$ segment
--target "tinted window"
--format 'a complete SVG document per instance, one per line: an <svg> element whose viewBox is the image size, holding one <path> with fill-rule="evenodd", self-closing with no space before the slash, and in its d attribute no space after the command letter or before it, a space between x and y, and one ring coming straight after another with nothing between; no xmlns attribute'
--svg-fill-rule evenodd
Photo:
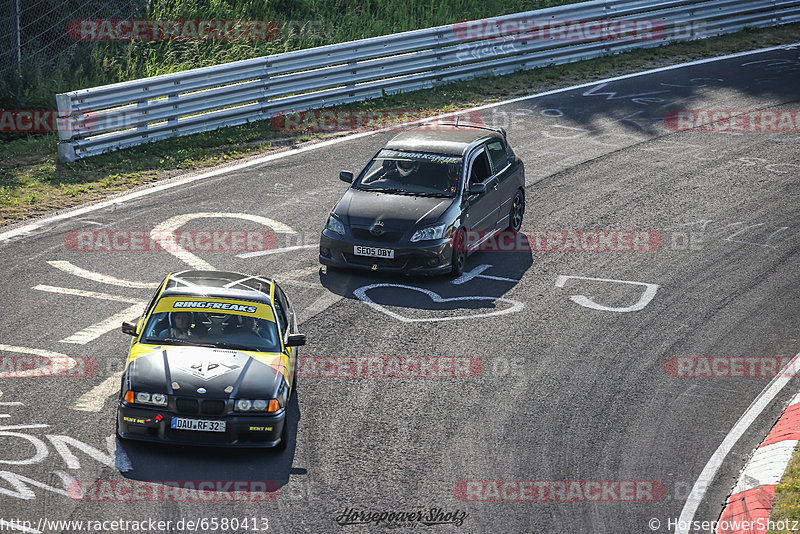
<svg viewBox="0 0 800 534"><path fill-rule="evenodd" d="M279 322L282 332L286 332L288 325L288 318L287 311L282 303L280 298L278 298L277 290L275 293L276 297L274 300L274 302L277 314L277 318Z"/></svg>
<svg viewBox="0 0 800 534"><path fill-rule="evenodd" d="M494 166L495 171L498 172L507 166L508 160L506 149L502 141L498 140L493 140L487 143L487 147Z"/></svg>
<svg viewBox="0 0 800 534"><path fill-rule="evenodd" d="M278 300L286 315L287 319L287 324L288 326L288 320L290 320L292 315L292 311L287 299L284 293L280 287L276 283L275 288L275 294ZM287 326L283 327L284 331L289 327Z"/></svg>
<svg viewBox="0 0 800 534"><path fill-rule="evenodd" d="M480 183L482 182L491 176L491 171L485 150L481 150L477 157L473 160L471 169L470 178L470 183Z"/></svg>
<svg viewBox="0 0 800 534"><path fill-rule="evenodd" d="M458 156L384 149L370 162L353 185L356 190L379 191L391 194L452 197L456 195L462 168L462 157Z"/></svg>

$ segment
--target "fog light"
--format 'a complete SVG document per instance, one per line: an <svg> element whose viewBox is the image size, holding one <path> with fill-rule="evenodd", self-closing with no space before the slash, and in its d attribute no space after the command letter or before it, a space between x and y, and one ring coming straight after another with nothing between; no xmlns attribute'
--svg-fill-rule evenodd
<svg viewBox="0 0 800 534"><path fill-rule="evenodd" d="M321 255L328 257L330 257L331 256L330 251L330 249L326 248L321 248Z"/></svg>
<svg viewBox="0 0 800 534"><path fill-rule="evenodd" d="M428 261L427 262L429 266L435 266L439 263L439 259L436 257L435 257L428 259Z"/></svg>

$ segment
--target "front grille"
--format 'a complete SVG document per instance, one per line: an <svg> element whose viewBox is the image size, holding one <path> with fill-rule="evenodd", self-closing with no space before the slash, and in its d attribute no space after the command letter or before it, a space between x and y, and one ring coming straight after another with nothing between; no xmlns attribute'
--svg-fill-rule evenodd
<svg viewBox="0 0 800 534"><path fill-rule="evenodd" d="M179 412L184 413L189 413L194 414L198 413L199 409L199 404L196 399L184 398L180 398L176 400L176 407Z"/></svg>
<svg viewBox="0 0 800 534"><path fill-rule="evenodd" d="M221 400L204 400L202 403L202 413L209 415L217 415L222 414L225 408L225 402Z"/></svg>
<svg viewBox="0 0 800 534"><path fill-rule="evenodd" d="M396 231L387 231L379 236L373 235L368 229L358 228L352 228L352 232L354 237L368 241L379 242L399 242L402 237L404 232Z"/></svg>

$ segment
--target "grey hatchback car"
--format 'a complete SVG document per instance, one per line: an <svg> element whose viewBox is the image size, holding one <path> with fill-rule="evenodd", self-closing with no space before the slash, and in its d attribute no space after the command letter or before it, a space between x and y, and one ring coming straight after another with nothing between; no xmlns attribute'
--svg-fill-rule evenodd
<svg viewBox="0 0 800 534"><path fill-rule="evenodd" d="M520 229L525 209L525 187L524 166L509 145L504 130L463 123L446 124L438 123L434 128L424 125L398 135L379 151L358 175L345 171L340 172L340 179L352 184L331 212L321 237L319 259L322 264L333 267L416 274L462 273L468 255L497 233L507 229L515 232Z"/></svg>

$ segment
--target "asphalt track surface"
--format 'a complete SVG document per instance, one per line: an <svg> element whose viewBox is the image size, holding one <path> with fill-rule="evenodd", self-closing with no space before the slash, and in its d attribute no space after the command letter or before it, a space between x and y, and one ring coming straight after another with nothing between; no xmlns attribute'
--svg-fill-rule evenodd
<svg viewBox="0 0 800 534"><path fill-rule="evenodd" d="M122 280L155 283L167 272L189 268L188 262L167 252L79 252L64 245L68 231L90 229L149 230L177 215L200 213L259 215L287 225L297 234L277 233L277 247L315 244L329 211L347 186L335 178L340 169L358 170L393 134L377 133L236 170L39 227L0 244L2 272L0 335L4 358L40 350L97 359L99 371L91 377L0 378L0 484L0 515L10 531L85 532L40 524L39 520L172 520L173 528L181 519L234 518L266 518L273 532L334 532L386 530L390 525L341 526L334 521L346 508L373 512L439 509L466 512L462 526L403 524L398 529L467 532L668 532L708 459L770 379L677 379L665 373L665 362L673 356L793 356L800 351L798 282L800 210L796 184L800 164L796 133L669 132L662 122L667 111L684 109L765 110L797 109L800 96L800 50L787 47L571 89L483 110L486 122L507 127L511 144L526 164L527 196L524 230L563 229L657 230L664 237L661 249L645 253L482 252L469 258L466 270L484 275L456 285L448 278L423 279L321 271L314 246L244 259L232 253L197 253L214 268L274 276L287 289L309 341L301 356L475 357L483 361L482 373L470 378L305 378L290 409L290 443L286 452L213 450L113 443L117 380L130 340L115 328L84 331L151 297L151 289L79 276L62 262ZM127 480L137 481L272 480L281 488L270 502L80 502L64 494L70 480ZM455 489L463 480L656 481L665 489L656 502L479 502L458 500ZM747 456L756 447L796 389L791 382L769 404L725 458L699 504L695 519L715 520ZM257 221L217 216L180 222L182 229L264 229ZM560 275L655 284L656 294L641 310L624 313L595 308L632 306L647 286L573 278L555 286ZM427 289L443 298L474 297L470 300L434 302L427 293L391 285L361 290L384 311L356 299L357 289L373 284L396 284ZM201 532L255 532L252 522L247 529L197 529ZM569 298L581 294L598 304L592 309ZM653 517L662 522L655 531L648 524ZM524 308L503 315L515 302Z"/></svg>

